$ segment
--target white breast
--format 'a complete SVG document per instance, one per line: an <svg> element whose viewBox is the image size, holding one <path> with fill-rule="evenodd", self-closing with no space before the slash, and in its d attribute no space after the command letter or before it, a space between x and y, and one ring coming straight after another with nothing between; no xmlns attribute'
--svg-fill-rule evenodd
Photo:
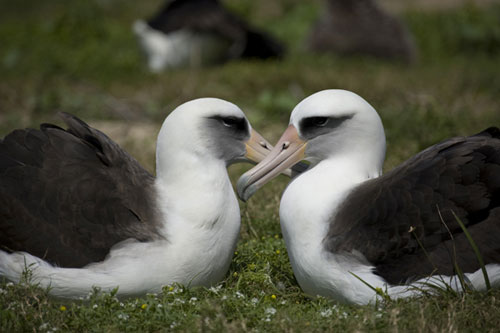
<svg viewBox="0 0 500 333"><path fill-rule="evenodd" d="M341 256L335 256L325 251L323 241L327 234L329 225L336 208L352 187L359 179L344 172L342 177L325 177L325 173L332 174L332 169L342 168L343 163L339 161L323 161L312 169L295 179L284 192L280 206L280 216L282 232L287 248L294 273L302 289L307 293L314 296L320 295L351 303L367 303L366 298L374 298L374 292L360 281L353 278L351 272L363 277L367 274L372 275L370 266L351 264L348 258Z"/></svg>

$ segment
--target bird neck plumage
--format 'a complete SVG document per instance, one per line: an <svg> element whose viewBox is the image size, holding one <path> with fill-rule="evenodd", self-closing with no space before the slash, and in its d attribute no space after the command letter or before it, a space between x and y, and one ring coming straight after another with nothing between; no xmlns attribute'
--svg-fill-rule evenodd
<svg viewBox="0 0 500 333"><path fill-rule="evenodd" d="M290 242L301 242L308 239L316 239L316 245L320 243L326 232L330 218L349 192L357 186L370 178L378 177L381 173L381 166L357 160L352 158L338 157L334 157L322 161L315 165L309 170L295 178L285 191L283 195L280 207L280 214L284 236Z"/></svg>
<svg viewBox="0 0 500 333"><path fill-rule="evenodd" d="M157 170L156 187L159 193L159 207L169 225L169 232L173 230L172 224L176 221L185 225L189 224L197 228L202 228L220 219L220 215L233 210L233 206L238 207L236 198L229 179L224 161L192 153L179 152L174 155L170 154L171 160L157 158Z"/></svg>

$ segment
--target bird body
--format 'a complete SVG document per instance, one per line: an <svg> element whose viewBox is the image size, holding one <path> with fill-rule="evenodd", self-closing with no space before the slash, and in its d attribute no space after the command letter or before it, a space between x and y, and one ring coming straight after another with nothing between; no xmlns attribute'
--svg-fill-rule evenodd
<svg viewBox="0 0 500 333"><path fill-rule="evenodd" d="M416 46L408 29L395 17L386 12L373 0L360 0L356 1L342 0L327 0L322 16L315 23L308 36L307 45L310 50L318 52L332 52L343 55L368 55L389 60L396 60L412 64L416 59Z"/></svg>
<svg viewBox="0 0 500 333"><path fill-rule="evenodd" d="M156 160L157 177L153 177L135 160L104 134L71 115L60 115L70 128L66 130L54 125L42 125L40 130L17 130L6 136L0 144L0 275L18 283L27 268L32 272L32 282L49 288L52 295L65 298L85 297L93 287L110 290L118 287L117 296L133 296L160 291L163 285L179 283L189 286L209 286L221 280L227 271L235 248L240 226L239 206L226 170L228 164L247 159L259 161L266 152L266 141L252 130L242 111L232 103L213 98L206 98L188 102L180 106L167 117L158 136Z"/></svg>
<svg viewBox="0 0 500 333"><path fill-rule="evenodd" d="M288 167L304 157L311 162L310 168L291 182L283 194L280 206L280 221L292 268L301 287L310 295L320 295L348 303L367 304L378 298L377 289L395 298L414 295L434 284L442 287L446 284L457 290L463 289L455 267L463 271L470 286L483 291L487 286L478 259L457 220L461 219L480 249L492 286L500 286L500 129L491 128L473 136L448 139L423 151L386 174L382 175L382 167L385 154L385 136L381 120L375 110L358 95L342 90L326 90L310 96L296 106L290 118L290 125L266 159L242 176L238 182L238 194L247 200L258 188L271 179L284 167Z"/></svg>
<svg viewBox="0 0 500 333"><path fill-rule="evenodd" d="M139 20L134 23L133 29L141 47L148 59L148 65L151 71L159 73L163 70L184 67L198 67L221 63L232 59L243 58L254 58L263 59L283 56L283 46L271 37L264 33L257 30L229 11L217 0L169 0L162 9L147 22Z"/></svg>

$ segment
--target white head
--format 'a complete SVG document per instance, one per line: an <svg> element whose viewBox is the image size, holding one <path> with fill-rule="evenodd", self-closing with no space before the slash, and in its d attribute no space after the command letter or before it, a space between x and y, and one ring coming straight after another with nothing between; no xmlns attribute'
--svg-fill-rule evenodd
<svg viewBox="0 0 500 333"><path fill-rule="evenodd" d="M200 98L185 103L176 108L165 120L158 136L156 160L157 158L157 174L159 178L179 160L186 168L191 162L209 165L215 163L225 167L229 164L243 160L258 162L267 154L269 145L264 138L252 129L242 110L232 103L216 98Z"/></svg>
<svg viewBox="0 0 500 333"><path fill-rule="evenodd" d="M315 164L332 156L362 154L365 162L383 164L386 146L384 129L380 117L373 107L357 94L349 91L332 89L318 92L301 101L293 110L290 119L290 124L296 128L299 138L306 142L305 159Z"/></svg>
<svg viewBox="0 0 500 333"><path fill-rule="evenodd" d="M382 169L386 149L384 129L380 118L375 109L362 98L354 93L344 90L324 90L309 96L298 104L292 112L289 126L271 152L263 161L243 175L238 182L238 193L243 200L247 199L261 186L279 174L281 168L287 168L305 158L312 163L312 167L324 160L335 158L351 159L376 171Z"/></svg>

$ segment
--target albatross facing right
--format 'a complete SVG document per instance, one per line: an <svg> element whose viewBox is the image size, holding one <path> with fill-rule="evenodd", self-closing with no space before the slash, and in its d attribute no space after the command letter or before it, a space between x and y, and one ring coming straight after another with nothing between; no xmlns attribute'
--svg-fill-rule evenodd
<svg viewBox="0 0 500 333"><path fill-rule="evenodd" d="M265 140L252 130L243 112L234 104L216 98L204 98L188 102L175 109L165 120L158 136L156 160L156 179L144 169L135 160L104 134L71 115L61 114L69 128L65 130L57 126L45 124L40 129L15 130L0 141L0 276L18 282L26 268L32 270L32 282L48 287L52 295L67 298L79 298L87 295L93 286L108 290L118 287L118 296L129 296L161 291L161 286L175 282L190 286L208 286L222 280L229 266L240 230L239 206L226 170L229 163L247 159L258 161L267 153Z"/></svg>
<svg viewBox="0 0 500 333"><path fill-rule="evenodd" d="M376 111L364 100L354 93L342 90L325 90L312 95L297 105L292 113L289 126L273 150L263 161L243 175L238 182L238 194L246 201L258 188L278 174L281 169L289 167L304 157L312 163L308 170L294 179L284 192L280 206L281 227L294 273L303 290L312 295L320 295L348 303L365 304L375 300L377 296L375 290L366 285L386 291L391 297L407 297L419 292L416 288L426 288L426 282L442 286L444 282L457 290L461 289L454 267L460 268L466 275L465 282L478 289L486 289L486 283L476 256L454 214L463 222L481 252L492 286L500 287L500 129L491 128L473 136L448 139L421 152L386 174L381 175L386 146L383 125Z"/></svg>

